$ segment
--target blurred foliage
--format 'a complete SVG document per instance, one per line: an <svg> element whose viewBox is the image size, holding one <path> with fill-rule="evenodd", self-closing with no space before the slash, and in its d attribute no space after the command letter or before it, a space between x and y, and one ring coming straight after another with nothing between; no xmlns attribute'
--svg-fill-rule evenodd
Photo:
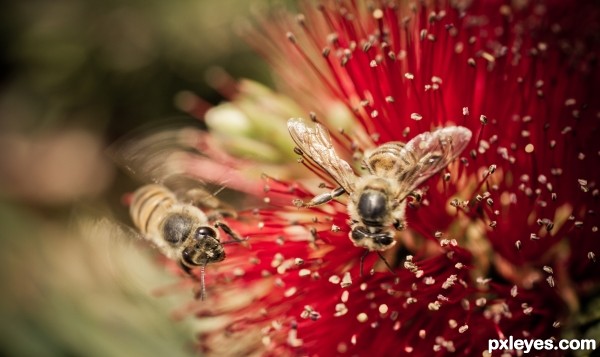
<svg viewBox="0 0 600 357"><path fill-rule="evenodd" d="M156 121L166 122L177 116L202 125L176 107L175 96L182 91L192 92L213 105L224 99L206 77L216 65L235 78L247 77L265 83L270 83L266 66L235 33L235 29L250 17L256 6L263 6L265 1L219 0L143 0L30 0L5 3L0 14L0 145L4 153L0 158L0 286L0 355L16 356L188 356L193 354L194 320L174 321L169 315L191 297L189 292L166 297L155 297L152 291L178 281L155 261L156 252L144 242L137 241L118 221L127 222L127 209L119 201L123 193L138 185L123 176L115 176L107 158L101 156L104 146L134 129ZM82 214L81 205L93 208Z"/></svg>
<svg viewBox="0 0 600 357"><path fill-rule="evenodd" d="M221 98L206 82L205 74L208 68L217 65L224 68L235 77L248 77L264 81L267 76L265 67L234 32L234 28L247 19L251 7L257 3L235 0L208 1L204 0L185 0L167 1L156 0L134 1L33 0L21 2L14 1L4 6L1 17L3 54L2 95L0 104L1 124L5 127L34 131L58 125L80 125L107 133L110 140L149 120L179 115L173 104L174 95L183 89L191 90L211 102L218 102Z"/></svg>
<svg viewBox="0 0 600 357"><path fill-rule="evenodd" d="M50 218L33 214L23 206L0 204L0 223L3 228L0 280L3 290L0 306L0 354L10 356L191 356L193 337L192 321L173 322L169 315L174 306L179 306L190 294L172 294L167 297L156 298L151 291L171 284L176 280L150 258L149 251L137 248L128 231L106 219L101 219L81 212L72 217L71 227L67 228L68 222L55 216Z"/></svg>

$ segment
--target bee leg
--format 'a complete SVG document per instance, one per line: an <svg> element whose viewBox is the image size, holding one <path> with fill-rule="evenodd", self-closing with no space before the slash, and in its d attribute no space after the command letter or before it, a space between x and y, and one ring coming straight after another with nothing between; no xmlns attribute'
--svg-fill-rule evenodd
<svg viewBox="0 0 600 357"><path fill-rule="evenodd" d="M186 265L181 261L179 261L179 265L182 270L193 279L196 280L197 280L197 278L193 273L192 269Z"/></svg>
<svg viewBox="0 0 600 357"><path fill-rule="evenodd" d="M205 297L204 274L204 269L205 265L201 266L201 274L200 279L195 275L193 273L192 269L181 261L179 261L179 265L182 269L189 277L195 281L199 281L201 286L199 291L195 292L195 296L194 294L195 299L199 299L203 301Z"/></svg>
<svg viewBox="0 0 600 357"><path fill-rule="evenodd" d="M377 253L381 259L385 264L389 271L394 275L396 275L395 271L392 268L388 262L385 258L380 251L377 251Z"/></svg>
<svg viewBox="0 0 600 357"><path fill-rule="evenodd" d="M366 250L364 254L361 256L360 261L360 269L359 267L360 274L361 279L363 276L363 271L364 261L366 257L367 257L370 252L369 250Z"/></svg>
<svg viewBox="0 0 600 357"><path fill-rule="evenodd" d="M236 233L225 223L218 221L214 223L215 228L219 228L223 230L232 240L224 241L220 243L224 244L237 243L242 243L248 240L248 238L243 239L239 237L240 236Z"/></svg>
<svg viewBox="0 0 600 357"><path fill-rule="evenodd" d="M311 207L327 203L335 198L340 196L346 192L344 188L339 187L329 192L325 193L315 196L312 200L307 203L303 202L302 200L298 199L293 200L293 204L297 207Z"/></svg>
<svg viewBox="0 0 600 357"><path fill-rule="evenodd" d="M401 231L405 229L405 224L397 220L395 222L394 220L393 226L397 231Z"/></svg>

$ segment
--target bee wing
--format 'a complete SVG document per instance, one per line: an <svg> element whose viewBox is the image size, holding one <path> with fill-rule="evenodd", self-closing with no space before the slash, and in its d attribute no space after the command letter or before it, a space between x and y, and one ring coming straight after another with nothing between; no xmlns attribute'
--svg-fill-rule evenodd
<svg viewBox="0 0 600 357"><path fill-rule="evenodd" d="M452 126L439 129L433 132L427 132L419 134L407 143L403 148L400 155L404 163L415 163L412 165L408 165L407 169L403 171L400 180L404 188L405 196L416 188L433 175L444 168L456 158L467 146L471 138L472 134L470 130L466 128L458 126Z"/></svg>
<svg viewBox="0 0 600 357"><path fill-rule="evenodd" d="M198 178L187 175L182 160L184 155L195 157L203 156L196 149L193 143L200 137L201 131L190 127L156 129L150 132L133 133L119 140L109 147L108 154L114 161L138 181L144 183L157 183L165 186L175 193L179 200L204 208L222 208L225 204L216 198L216 193L220 192L225 186L217 187Z"/></svg>
<svg viewBox="0 0 600 357"><path fill-rule="evenodd" d="M317 164L333 178L345 191L349 193L353 192L356 179L356 175L350 165L344 160L339 157L335 151L328 131L321 125L317 123L314 128L308 127L301 118L288 120L288 129L292 138L301 151Z"/></svg>
<svg viewBox="0 0 600 357"><path fill-rule="evenodd" d="M171 176L182 174L181 158L184 153L193 153L193 148L189 138L194 136L198 130L189 127L179 128L159 128L148 131L141 129L118 140L109 147L107 153L118 165L139 182L165 183Z"/></svg>

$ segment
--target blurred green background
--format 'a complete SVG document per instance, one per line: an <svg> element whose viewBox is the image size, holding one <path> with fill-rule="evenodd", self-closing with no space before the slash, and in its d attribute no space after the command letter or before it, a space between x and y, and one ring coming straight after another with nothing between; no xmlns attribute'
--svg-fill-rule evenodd
<svg viewBox="0 0 600 357"><path fill-rule="evenodd" d="M265 1L221 0L27 0L4 3L0 18L0 209L0 356L180 356L199 355L193 349L194 335L199 323L191 317L177 322L170 315L192 297L190 291L176 292L158 298L152 292L178 280L156 263L156 252L133 238L124 225L126 210L119 202L121 195L137 185L116 169L105 153L106 146L135 128L178 118L201 125L178 109L175 103L177 93L189 90L214 105L223 99L210 77L218 66L235 78L249 78L270 84L266 66L233 31L265 5Z"/></svg>

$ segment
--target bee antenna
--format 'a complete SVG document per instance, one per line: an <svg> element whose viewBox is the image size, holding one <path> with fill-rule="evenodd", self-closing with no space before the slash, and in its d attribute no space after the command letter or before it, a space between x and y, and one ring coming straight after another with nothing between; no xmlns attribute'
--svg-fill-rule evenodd
<svg viewBox="0 0 600 357"><path fill-rule="evenodd" d="M200 290L201 288L200 294L200 298L203 302L204 301L206 296L205 281L205 271L206 261L204 264L200 266L200 286L201 284Z"/></svg>
<svg viewBox="0 0 600 357"><path fill-rule="evenodd" d="M396 275L396 274L389 263L388 262L380 251L377 251L377 253L382 261L383 261L388 269L392 274Z"/></svg>
<svg viewBox="0 0 600 357"><path fill-rule="evenodd" d="M362 279L363 275L363 267L365 258L367 257L370 252L369 250L366 250L364 254L361 256L360 261L360 276Z"/></svg>

